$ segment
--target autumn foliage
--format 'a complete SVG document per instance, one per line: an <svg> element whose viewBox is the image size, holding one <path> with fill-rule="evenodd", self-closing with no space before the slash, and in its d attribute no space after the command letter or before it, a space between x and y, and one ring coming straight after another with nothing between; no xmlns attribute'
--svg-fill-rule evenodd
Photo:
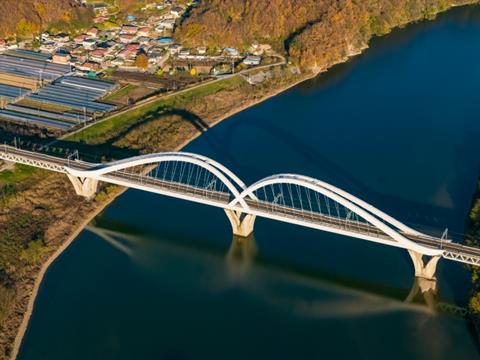
<svg viewBox="0 0 480 360"><path fill-rule="evenodd" d="M322 69L350 54L357 52L365 46L373 35L382 35L389 32L392 28L413 21L432 17L437 13L446 9L451 5L478 1L475 0L318 0L205 0L194 10L189 18L184 21L176 36L187 45L197 45L245 48L254 41L271 43L278 50L286 52L293 60L297 60L304 67Z"/></svg>
<svg viewBox="0 0 480 360"><path fill-rule="evenodd" d="M47 28L51 23L63 22L66 24L70 24L89 11L79 6L79 2L75 0L0 0L0 37L4 37L12 35L17 35L22 38L28 38Z"/></svg>

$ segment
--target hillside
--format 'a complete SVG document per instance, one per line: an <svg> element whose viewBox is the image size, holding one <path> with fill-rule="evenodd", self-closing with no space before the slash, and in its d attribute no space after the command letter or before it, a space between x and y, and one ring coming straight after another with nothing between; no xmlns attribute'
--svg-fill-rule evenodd
<svg viewBox="0 0 480 360"><path fill-rule="evenodd" d="M36 33L54 23L60 23L71 24L81 20L82 16L88 11L84 8L80 7L78 0L0 0L0 37L10 36L16 33L21 37L27 37L33 33Z"/></svg>
<svg viewBox="0 0 480 360"><path fill-rule="evenodd" d="M200 45L245 48L254 41L271 43L278 50L284 51L294 60L298 60L302 66L321 70L349 55L357 52L366 46L373 35L382 35L387 33L393 28L413 21L434 17L436 13L455 5L478 2L478 0L274 0L267 1L248 0L204 0L183 23L177 34L178 38L187 45L195 46Z"/></svg>

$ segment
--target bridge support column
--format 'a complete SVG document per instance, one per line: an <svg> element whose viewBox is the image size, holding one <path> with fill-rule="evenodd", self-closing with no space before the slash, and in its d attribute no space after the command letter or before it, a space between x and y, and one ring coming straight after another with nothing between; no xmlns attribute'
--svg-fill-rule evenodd
<svg viewBox="0 0 480 360"><path fill-rule="evenodd" d="M441 256L436 256L432 257L425 263L423 259L424 255L419 253L412 250L408 250L413 262L415 271L415 276L421 278L429 280L436 281L435 275L437 264Z"/></svg>
<svg viewBox="0 0 480 360"><path fill-rule="evenodd" d="M255 218L257 217L254 215L238 213L232 210L226 209L225 212L231 224L234 235L241 237L247 237L253 233Z"/></svg>
<svg viewBox="0 0 480 360"><path fill-rule="evenodd" d="M88 199L92 199L95 195L97 191L98 185L98 180L90 178L83 178L72 176L74 175L66 174L72 183L74 187L75 191L77 195L82 196Z"/></svg>

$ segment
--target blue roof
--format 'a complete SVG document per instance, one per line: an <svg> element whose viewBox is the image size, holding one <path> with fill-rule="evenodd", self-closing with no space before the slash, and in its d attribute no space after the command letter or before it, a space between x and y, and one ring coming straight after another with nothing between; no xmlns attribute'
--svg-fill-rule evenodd
<svg viewBox="0 0 480 360"><path fill-rule="evenodd" d="M161 44L168 44L173 43L173 39L170 37L161 37L157 39L157 42Z"/></svg>

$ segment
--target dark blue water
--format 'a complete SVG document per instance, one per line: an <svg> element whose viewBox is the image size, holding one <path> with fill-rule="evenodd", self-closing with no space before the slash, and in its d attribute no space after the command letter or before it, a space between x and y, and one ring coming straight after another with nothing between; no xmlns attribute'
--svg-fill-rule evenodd
<svg viewBox="0 0 480 360"><path fill-rule="evenodd" d="M128 191L91 224L97 235L86 229L50 268L36 302L35 308L19 359L317 359L321 358L472 359L480 357L476 340L464 318L430 311L428 307L405 302L413 281L413 267L405 251L262 219L256 221L254 238L240 243L232 238L229 222L221 210L136 191ZM473 7L455 10L433 22L417 24L375 41L365 54L319 77L228 119L193 142L185 149L214 158L232 170L248 184L274 173L291 172L312 176L332 183L364 199L401 220L422 230L441 232L447 226L451 232L462 232L480 167L480 11ZM470 290L468 275L461 265L443 260L438 269L439 289L437 300L464 307Z"/></svg>

